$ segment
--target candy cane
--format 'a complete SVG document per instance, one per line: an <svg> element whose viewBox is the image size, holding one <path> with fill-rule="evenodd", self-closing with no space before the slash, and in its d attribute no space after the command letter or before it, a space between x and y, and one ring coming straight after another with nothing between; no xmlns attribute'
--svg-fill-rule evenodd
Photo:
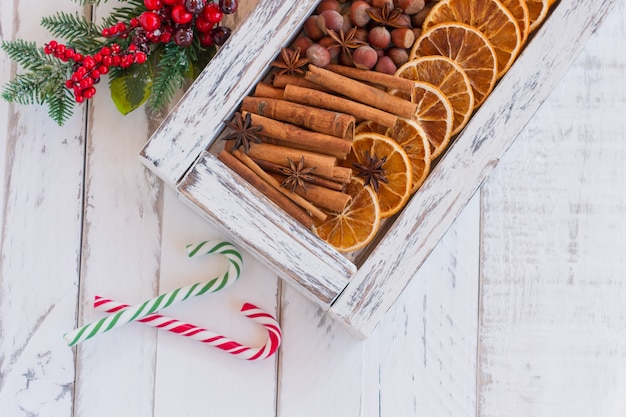
<svg viewBox="0 0 626 417"><path fill-rule="evenodd" d="M246 346L229 338L189 323L184 322L157 314L151 314L140 319L136 320L149 326L169 331L218 348L239 358L252 361L265 359L273 355L280 345L282 336L280 326L274 317L249 303L245 303L240 311L247 317L264 326L268 333L268 338L264 346L254 348ZM126 309L131 306L109 299L96 296L94 303L94 309L111 313L117 313Z"/></svg>
<svg viewBox="0 0 626 417"><path fill-rule="evenodd" d="M137 320L180 301L184 301L188 298L218 291L234 283L239 277L242 265L242 257L235 247L228 242L216 241L206 241L199 244L187 246L188 256L191 257L204 254L222 254L229 260L229 270L222 275L205 282L201 282L175 290L146 301L139 305L131 307L92 323L83 326L64 335L65 340L71 346L113 329L129 322Z"/></svg>

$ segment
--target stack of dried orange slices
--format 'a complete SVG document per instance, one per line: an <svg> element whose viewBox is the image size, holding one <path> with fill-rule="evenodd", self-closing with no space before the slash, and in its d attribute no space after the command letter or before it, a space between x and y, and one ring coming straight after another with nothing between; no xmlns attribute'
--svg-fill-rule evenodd
<svg viewBox="0 0 626 417"><path fill-rule="evenodd" d="M328 219L315 225L314 232L341 252L351 252L362 248L372 241L382 220L400 211L410 197L423 183L430 171L431 161L441 155L448 145L451 138L462 130L476 108L482 104L493 89L497 81L510 68L530 34L542 23L555 0L441 0L434 2L424 21L421 34L412 47L409 61L398 69L394 76L415 81L410 97L395 90L389 92L395 95L403 96L417 104L417 111L411 120L400 118L394 127L387 128L372 121L361 122L356 128L352 150L343 166L356 167L357 176L346 190L352 197L352 203L341 213L329 213Z"/></svg>

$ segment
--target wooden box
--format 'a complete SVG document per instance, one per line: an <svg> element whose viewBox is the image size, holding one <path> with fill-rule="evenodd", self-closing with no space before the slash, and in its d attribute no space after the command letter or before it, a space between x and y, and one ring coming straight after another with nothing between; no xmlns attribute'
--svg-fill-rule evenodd
<svg viewBox="0 0 626 417"><path fill-rule="evenodd" d="M286 214L207 151L222 129L224 120L230 117L242 100L263 76L282 46L287 45L299 31L302 23L312 12L319 0L261 0L246 18L150 139L141 152L141 160L168 185L176 189L180 198L225 232L237 244L251 253L355 333L363 337L370 333L410 280L459 213L560 79L615 0L562 0L553 8L549 17L534 34L512 67L448 149L422 186L377 242L363 255L354 261L337 252Z"/></svg>

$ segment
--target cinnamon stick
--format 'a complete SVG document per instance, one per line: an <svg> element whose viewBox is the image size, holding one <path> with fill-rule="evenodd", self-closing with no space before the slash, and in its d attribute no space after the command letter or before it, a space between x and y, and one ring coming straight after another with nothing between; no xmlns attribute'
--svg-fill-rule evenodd
<svg viewBox="0 0 626 417"><path fill-rule="evenodd" d="M248 182L258 190L295 219L306 227L310 229L314 223L312 217L301 208L288 198L262 179L243 163L227 151L221 151L218 156L218 159Z"/></svg>
<svg viewBox="0 0 626 417"><path fill-rule="evenodd" d="M313 65L309 65L309 68L305 75L305 79L312 81L347 97L360 102L396 115L404 118L411 119L417 111L417 104L392 95L381 90L361 82Z"/></svg>
<svg viewBox="0 0 626 417"><path fill-rule="evenodd" d="M337 166L336 163L337 159L331 156L297 149L289 147L278 146L265 143L252 143L247 155L254 159L262 159L287 167L289 166L288 159L298 161L304 156L304 167L315 167L315 174L330 179L340 182L345 183L350 181L352 173L351 169Z"/></svg>
<svg viewBox="0 0 626 417"><path fill-rule="evenodd" d="M347 194L320 186L312 184L306 184L306 191L300 187L296 188L295 193L311 202L319 207L338 212L343 212L343 211L351 200L351 196ZM277 181L281 183L287 177L280 174L272 174L272 177Z"/></svg>
<svg viewBox="0 0 626 417"><path fill-rule="evenodd" d="M277 88L284 88L288 85L297 85L301 87L308 88L320 91L329 92L333 91L321 85L311 81L307 80L301 76L285 74L281 75L275 75L273 82L273 86Z"/></svg>
<svg viewBox="0 0 626 417"><path fill-rule="evenodd" d="M414 82L411 80L380 72L351 67L335 64L329 64L324 68L331 71L353 79L368 82L390 89L395 89L410 96L414 86Z"/></svg>
<svg viewBox="0 0 626 417"><path fill-rule="evenodd" d="M257 114L249 113L251 115L252 125L263 126L262 135L278 139L289 146L302 150L330 155L336 158L345 159L350 151L351 147L351 141L320 133L306 130L293 125L274 120ZM248 113L244 111L242 114L245 117Z"/></svg>
<svg viewBox="0 0 626 417"><path fill-rule="evenodd" d="M255 88L254 95L256 97L261 97L270 98L281 99L284 91L280 88L276 88L269 84L265 83L258 83Z"/></svg>
<svg viewBox="0 0 626 417"><path fill-rule="evenodd" d="M354 116L341 113L271 98L245 97L242 103L241 110L253 113L272 119L293 124L317 132L345 139L352 140L354 136L354 128L355 120Z"/></svg>
<svg viewBox="0 0 626 417"><path fill-rule="evenodd" d="M343 191L344 187L344 184L336 182L323 178L310 174L309 175L310 181L306 181L312 184L317 185L328 188L332 190L339 191ZM261 167L264 171L273 173L282 174L284 166L260 159L253 159L255 163Z"/></svg>
<svg viewBox="0 0 626 417"><path fill-rule="evenodd" d="M393 127L398 120L398 116L354 101L323 92L294 85L287 85L284 90L283 97L287 100L312 106L340 112L353 115L360 120L370 120L387 127Z"/></svg>
<svg viewBox="0 0 626 417"><path fill-rule="evenodd" d="M327 216L326 214L316 207L304 196L292 192L281 186L281 182L271 175L262 170L253 160L244 153L239 150L232 152L236 157L261 178L269 183L273 187L292 201L310 213L314 217L319 219L322 221L326 220Z"/></svg>

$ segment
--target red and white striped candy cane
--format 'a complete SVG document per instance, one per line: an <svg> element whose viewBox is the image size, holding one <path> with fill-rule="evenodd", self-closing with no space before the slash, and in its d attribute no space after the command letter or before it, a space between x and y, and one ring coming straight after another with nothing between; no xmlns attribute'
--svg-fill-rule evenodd
<svg viewBox="0 0 626 417"><path fill-rule="evenodd" d="M154 313L136 320L149 326L169 331L218 348L239 358L252 361L265 359L273 355L280 345L282 336L280 326L274 317L250 303L245 303L241 309L243 315L264 326L268 333L267 343L260 347L249 347L231 339L195 325ZM94 302L94 309L110 313L116 313L132 306L98 296L96 296Z"/></svg>

